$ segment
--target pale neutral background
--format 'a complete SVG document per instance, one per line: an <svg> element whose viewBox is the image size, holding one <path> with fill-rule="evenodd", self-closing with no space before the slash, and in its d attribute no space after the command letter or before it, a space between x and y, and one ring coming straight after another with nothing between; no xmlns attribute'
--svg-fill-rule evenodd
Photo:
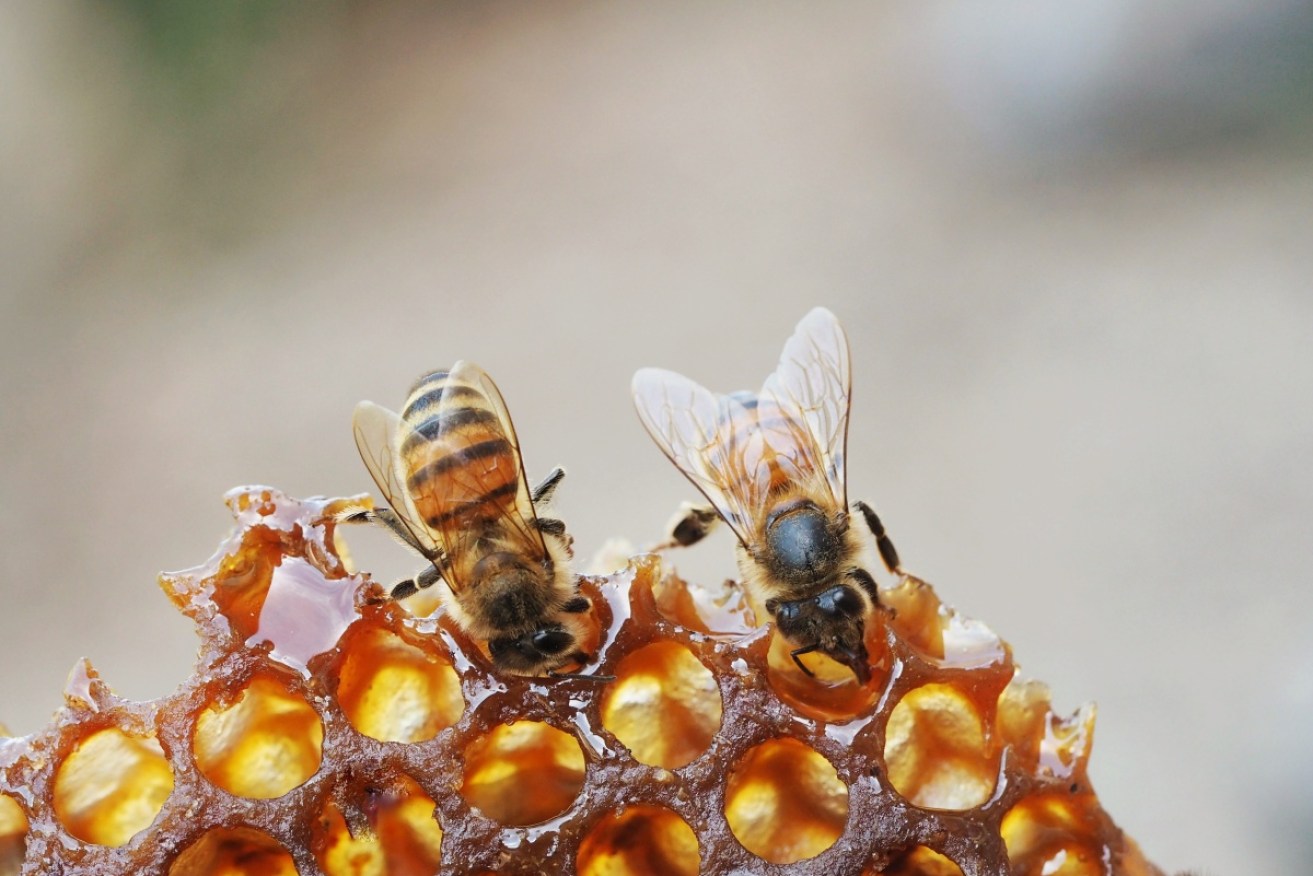
<svg viewBox="0 0 1313 876"><path fill-rule="evenodd" d="M473 357L497 378L515 415L531 476L559 462L571 469L559 503L585 555L613 536L649 541L689 490L641 432L626 393L634 368L673 366L721 391L758 385L798 317L816 303L832 307L851 333L854 368L850 486L883 514L909 566L1012 642L1024 673L1050 682L1059 708L1100 704L1092 777L1110 812L1163 867L1216 874L1313 873L1313 595L1308 527L1313 506L1313 8L1284 0L1191 0L710 6L340 4L309 16L291 6L122 1L0 5L0 546L0 716L16 734L35 731L58 705L65 673L86 654L124 696L164 695L189 672L195 640L153 582L157 571L202 563L231 524L219 496L237 483L268 482L297 495L355 493L371 487L350 440L349 411L363 397L394 406L420 371ZM393 545L364 540L357 554L386 579L412 565ZM730 547L723 538L687 556L700 575L730 574Z"/></svg>

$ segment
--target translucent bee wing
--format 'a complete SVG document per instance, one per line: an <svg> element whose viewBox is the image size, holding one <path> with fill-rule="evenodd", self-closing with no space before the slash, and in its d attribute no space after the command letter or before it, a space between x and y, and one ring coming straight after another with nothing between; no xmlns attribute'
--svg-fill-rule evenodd
<svg viewBox="0 0 1313 876"><path fill-rule="evenodd" d="M766 381L759 395L763 402L768 400L783 411L792 411L804 423L811 440L798 442L798 448L802 453L814 452L820 455L813 465L841 507L847 507L846 490L846 444L851 393L851 381L848 341L835 315L825 308L817 307L810 311L800 322L783 348L777 369Z"/></svg>
<svg viewBox="0 0 1313 876"><path fill-rule="evenodd" d="M503 531L511 534L519 541L524 558L542 562L548 554L537 520L514 427L502 395L489 375L473 362L460 361L453 366L447 377L448 385L463 386L473 391L472 395L446 391L438 403L439 430L436 439L443 453L457 457L469 451L468 439L461 431L462 413L472 406L490 411L496 422L487 427L492 433L505 440L513 469L513 490L509 496L498 496L506 487L504 451L488 457L488 466L470 465L453 468L429 483L436 505L445 510L433 529L448 557L455 558L466 554L482 534L475 522L461 512L462 503L472 506L471 497L477 498L484 513L488 513L487 503L491 503ZM465 583L448 579L453 591L459 592ZM458 562L452 562L452 572L462 565Z"/></svg>
<svg viewBox="0 0 1313 876"><path fill-rule="evenodd" d="M763 463L761 436L749 427L755 416L750 399L737 396L718 396L685 376L663 369L643 368L634 375L631 389L640 420L661 450L706 497L744 545L752 543L756 519L764 505L771 475Z"/></svg>
<svg viewBox="0 0 1313 876"><path fill-rule="evenodd" d="M406 477L401 467L401 459L398 449L408 429L394 412L368 401L363 401L357 405L353 415L353 431L358 451L384 499L430 560L436 562L442 556L442 552L430 531L416 510L410 493L406 486Z"/></svg>

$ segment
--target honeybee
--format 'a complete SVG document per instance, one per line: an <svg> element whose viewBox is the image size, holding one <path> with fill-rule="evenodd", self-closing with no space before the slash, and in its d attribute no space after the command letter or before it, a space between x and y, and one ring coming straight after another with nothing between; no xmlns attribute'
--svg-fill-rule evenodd
<svg viewBox="0 0 1313 876"><path fill-rule="evenodd" d="M400 416L371 402L361 402L354 411L353 426L357 450L390 508L350 513L344 521L380 523L431 563L414 578L401 581L390 590L392 598L403 598L442 579L446 585L442 600L451 617L470 635L484 643L497 670L520 675L554 674L565 664L591 662L589 650L596 647L599 632L589 599L581 593L570 569L571 541L561 519L538 516L537 509L549 503L565 472L558 466L530 492L517 439L504 399L490 377L477 365L461 360L448 371L436 371L420 378L411 389Z"/></svg>
<svg viewBox="0 0 1313 876"><path fill-rule="evenodd" d="M799 658L816 650L849 667L863 685L871 676L864 636L866 620L879 605L877 584L860 562L863 543L852 523L846 492L845 456L851 384L847 338L833 313L816 307L803 318L784 347L778 366L758 393L714 394L686 377L667 370L647 368L637 371L631 387L640 419L658 446L711 503L710 507L689 507L673 528L674 543L687 546L703 538L721 518L737 536L736 553L741 578L748 591L774 619L780 633L794 646L790 654L803 673L813 674ZM901 576L899 557L879 518L865 502L852 505L874 538L885 567Z"/></svg>

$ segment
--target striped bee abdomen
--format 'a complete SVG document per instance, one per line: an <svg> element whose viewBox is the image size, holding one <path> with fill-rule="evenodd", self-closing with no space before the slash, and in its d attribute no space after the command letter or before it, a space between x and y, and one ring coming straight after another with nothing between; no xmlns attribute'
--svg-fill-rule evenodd
<svg viewBox="0 0 1313 876"><path fill-rule="evenodd" d="M520 481L520 470L511 437L507 435L500 418L483 389L454 381L446 371L438 371L421 378L412 389L400 416L407 429L400 447L408 487L422 520L431 528L467 527L498 520L515 501Z"/></svg>

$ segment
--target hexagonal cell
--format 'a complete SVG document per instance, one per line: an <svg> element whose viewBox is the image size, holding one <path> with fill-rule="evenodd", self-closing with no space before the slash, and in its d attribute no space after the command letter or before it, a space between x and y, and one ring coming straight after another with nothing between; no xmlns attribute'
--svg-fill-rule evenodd
<svg viewBox="0 0 1313 876"><path fill-rule="evenodd" d="M603 692L601 711L603 725L629 748L637 760L650 765L673 769L685 766L705 751L720 728L722 715L721 695L714 676L687 648L675 642L663 641L643 647L624 658L615 670L616 678Z"/></svg>
<svg viewBox="0 0 1313 876"><path fill-rule="evenodd" d="M361 831L353 837L340 810L330 802L317 825L325 833L315 841L316 857L326 876L359 876L363 874L404 874L437 873L440 867L442 831L435 817L436 803L408 776L403 782L385 792L372 795L365 810L372 832Z"/></svg>
<svg viewBox="0 0 1313 876"><path fill-rule="evenodd" d="M970 668L991 665L1008 659L1008 652L1001 639L983 623L960 615L942 602L928 583L907 575L896 587L882 592L881 601L894 611L890 623L905 641L917 649L923 656L944 667Z"/></svg>
<svg viewBox="0 0 1313 876"><path fill-rule="evenodd" d="M904 641L910 644L924 656L936 661L944 658L942 602L929 584L911 576L905 576L896 586L881 592L881 603L893 610L890 624Z"/></svg>
<svg viewBox="0 0 1313 876"><path fill-rule="evenodd" d="M339 579L330 579L311 563L299 558L285 558L273 570L259 613L257 631L248 638L247 644L270 643L272 658L300 672L305 672L311 659L332 649L358 615L354 603L354 589Z"/></svg>
<svg viewBox="0 0 1313 876"><path fill-rule="evenodd" d="M488 817L508 826L525 826L545 821L561 813L573 803L583 786L585 763L578 741L572 736L542 722L521 721L498 726L466 746L461 794Z"/></svg>
<svg viewBox="0 0 1313 876"><path fill-rule="evenodd" d="M997 756L985 733L984 722L974 703L955 687L943 684L928 684L907 693L891 713L886 728L885 758L889 779L895 790L911 803L924 808L946 810L964 810L983 804L994 791L998 767Z"/></svg>
<svg viewBox="0 0 1313 876"><path fill-rule="evenodd" d="M289 693L285 684L272 675L257 675L234 701L224 709L214 705L197 717L193 739L196 765L208 780L233 794L250 798L267 799L281 796L309 779L320 768L323 728L318 714L299 696Z"/></svg>
<svg viewBox="0 0 1313 876"><path fill-rule="evenodd" d="M338 702L357 731L382 741L419 742L433 738L439 731L459 720L465 706L458 675L449 663L434 650L423 649L384 627L356 624L343 639L341 646L345 655L338 669Z"/></svg>
<svg viewBox="0 0 1313 876"><path fill-rule="evenodd" d="M756 625L742 588L725 586L712 590L704 586L691 586L672 570L667 570L652 582L651 589L657 610L665 618L687 629L713 636L735 638L749 634ZM647 568L651 574L661 567L657 560L655 565ZM632 562L643 563L641 556Z"/></svg>
<svg viewBox="0 0 1313 876"><path fill-rule="evenodd" d="M293 858L281 844L260 830L246 827L217 828L208 832L179 855L168 871L168 876L298 876Z"/></svg>
<svg viewBox="0 0 1313 876"><path fill-rule="evenodd" d="M949 858L933 850L923 846L917 846L896 859L883 869L868 868L863 871L863 876L964 876L961 867Z"/></svg>
<svg viewBox="0 0 1313 876"><path fill-rule="evenodd" d="M57 817L70 834L84 841L101 845L121 846L153 822L174 787L173 773L156 738L130 736L117 728L107 728L96 732L79 742L57 770L54 786L54 806Z"/></svg>
<svg viewBox="0 0 1313 876"><path fill-rule="evenodd" d="M1002 820L1001 831L1014 873L1050 876L1099 876L1105 872L1102 857L1103 845L1091 839L1100 835L1098 816L1102 813L1092 794L1049 793L1030 796L1018 802Z"/></svg>
<svg viewBox="0 0 1313 876"><path fill-rule="evenodd" d="M664 807L648 804L634 804L620 812L606 814L594 824L581 843L576 860L576 870L579 876L697 876L700 863L698 842L690 826L677 814Z"/></svg>
<svg viewBox="0 0 1313 876"><path fill-rule="evenodd" d="M725 794L725 816L734 835L745 848L769 862L787 864L816 856L832 845L843 833L848 819L848 790L829 761L805 744L793 738L780 738L765 742L749 750L730 771Z"/></svg>
<svg viewBox="0 0 1313 876"><path fill-rule="evenodd" d="M888 648L884 638L869 629L866 641L872 669L871 678L865 685L861 684L850 669L820 652L814 652L800 657L812 675L803 671L790 654L797 646L773 630L771 636L767 666L767 678L772 688L783 701L802 714L827 722L847 721L870 709L878 700L888 676Z"/></svg>
<svg viewBox="0 0 1313 876"><path fill-rule="evenodd" d="M15 876L19 873L24 859L26 846L26 836L29 825L25 814L17 801L5 795L0 794L0 876Z"/></svg>

